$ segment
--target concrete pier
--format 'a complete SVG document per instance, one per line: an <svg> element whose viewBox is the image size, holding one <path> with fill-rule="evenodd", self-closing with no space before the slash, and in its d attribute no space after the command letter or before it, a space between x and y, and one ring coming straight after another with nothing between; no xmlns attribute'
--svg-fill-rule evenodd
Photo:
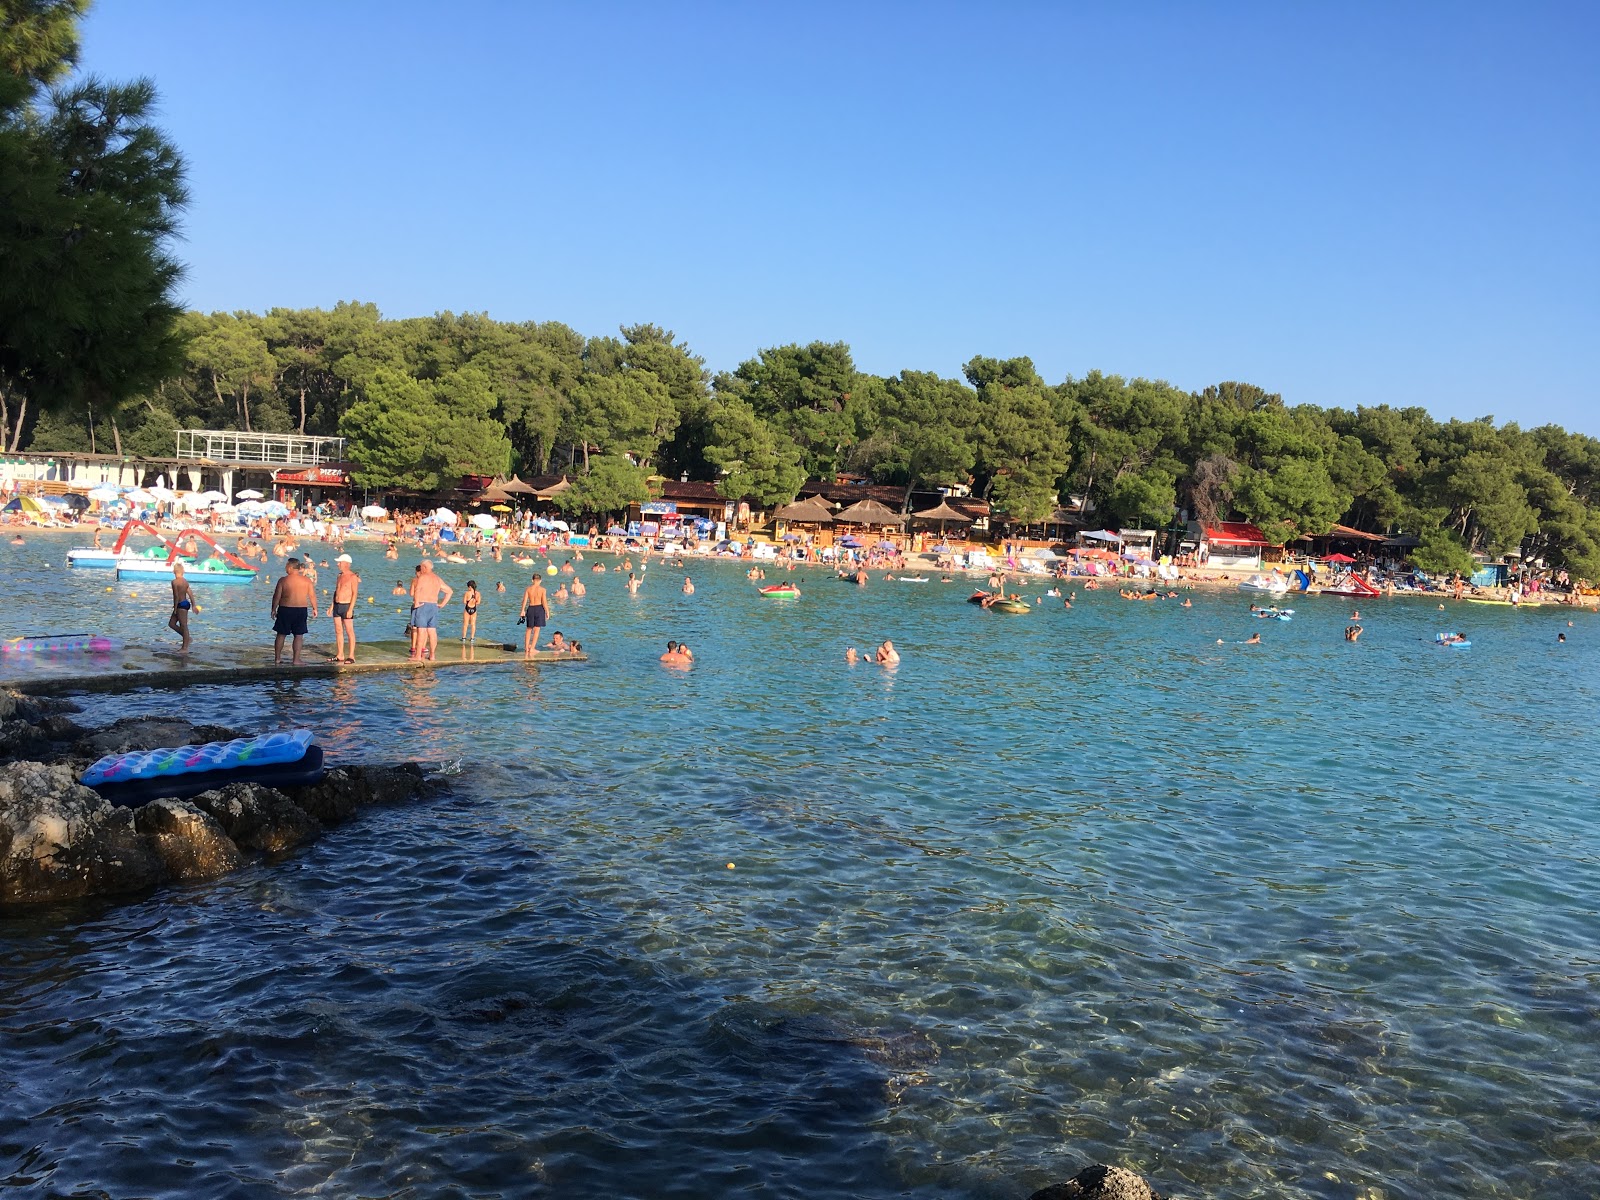
<svg viewBox="0 0 1600 1200"><path fill-rule="evenodd" d="M223 647L197 644L186 657L174 651L170 642L160 645L129 644L119 653L15 656L0 663L0 685L31 694L55 694L84 691L113 692L142 688L175 689L200 684L383 672L584 663L588 655L540 651L526 659L521 646L482 640L470 643L441 640L436 661L411 660L407 641L360 642L355 665L334 662L332 644L305 645L302 665L274 664L270 646Z"/></svg>

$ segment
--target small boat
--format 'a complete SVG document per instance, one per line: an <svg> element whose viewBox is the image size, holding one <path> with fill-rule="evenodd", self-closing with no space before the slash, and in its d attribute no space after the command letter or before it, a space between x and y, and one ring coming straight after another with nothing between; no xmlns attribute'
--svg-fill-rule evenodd
<svg viewBox="0 0 1600 1200"><path fill-rule="evenodd" d="M192 583L253 583L258 575L258 570L233 566L215 559L209 559L201 563L185 564L185 578ZM173 564L163 560L146 560L136 562L125 562L117 566L117 579L122 580L172 580L175 574Z"/></svg>
<svg viewBox="0 0 1600 1200"><path fill-rule="evenodd" d="M778 598L797 599L801 597L801 592L795 585L781 583L766 586L758 589L760 595L770 598Z"/></svg>

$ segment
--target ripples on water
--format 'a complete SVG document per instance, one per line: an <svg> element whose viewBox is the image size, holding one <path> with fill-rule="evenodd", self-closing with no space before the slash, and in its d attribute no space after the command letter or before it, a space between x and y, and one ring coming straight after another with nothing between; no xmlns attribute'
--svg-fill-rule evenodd
<svg viewBox="0 0 1600 1200"><path fill-rule="evenodd" d="M246 726L308 723L336 755L462 762L450 796L424 806L378 811L285 860L127 905L86 905L0 920L0 1182L36 1195L691 1196L1017 1196L1088 1161L1123 1161L1184 1192L1238 1196L1582 1196L1600 1193L1600 951L1593 722L1599 617L1583 613L1560 648L1566 615L1392 601L1375 606L1360 644L1344 644L1340 603L1304 599L1292 624L1251 622L1238 595L1199 595L1192 611L1081 592L1077 607L1006 619L961 604L962 585L851 587L815 577L798 605L755 599L737 567L696 565L694 598L659 564L636 600L608 573L553 620L595 653L588 666L291 682L89 699L87 721L155 708ZM0 560L8 631L33 628L35 587L62 598L51 624L164 623L157 593L44 570L65 544L44 537ZM213 591L198 637L259 636L266 597L263 590ZM449 567L450 581L507 579L507 596L488 593L482 628L513 641L519 572ZM843 664L843 650L890 636L906 657L898 672ZM1473 632L1474 651L1447 654L1422 643L1445 621ZM666 637L689 639L700 661L686 674L654 662ZM376 601L395 565L362 554ZM1218 646L1264 626L1265 647ZM362 631L400 621L375 602Z"/></svg>

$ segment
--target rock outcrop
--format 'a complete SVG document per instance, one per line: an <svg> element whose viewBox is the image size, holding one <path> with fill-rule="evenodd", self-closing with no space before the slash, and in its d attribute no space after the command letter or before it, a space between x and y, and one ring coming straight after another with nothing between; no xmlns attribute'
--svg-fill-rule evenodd
<svg viewBox="0 0 1600 1200"><path fill-rule="evenodd" d="M12 905L144 891L158 884L168 874L161 859L138 831L132 810L114 808L96 793L77 783L72 768L23 761L0 767L0 909Z"/></svg>
<svg viewBox="0 0 1600 1200"><path fill-rule="evenodd" d="M1050 1185L1033 1193L1029 1200L1163 1200L1138 1173L1121 1167L1098 1164L1083 1169L1068 1182Z"/></svg>
<svg viewBox="0 0 1600 1200"><path fill-rule="evenodd" d="M102 730L85 730L65 715L73 706L0 691L0 759L30 757L0 765L0 908L148 891L164 882L209 879L240 868L250 853L279 854L316 839L326 827L347 822L368 806L409 801L430 792L430 782L417 764L336 766L315 786L282 790L240 782L185 800L157 799L136 808L116 807L76 781L85 765L106 754L243 737L228 728L165 717L127 717Z"/></svg>

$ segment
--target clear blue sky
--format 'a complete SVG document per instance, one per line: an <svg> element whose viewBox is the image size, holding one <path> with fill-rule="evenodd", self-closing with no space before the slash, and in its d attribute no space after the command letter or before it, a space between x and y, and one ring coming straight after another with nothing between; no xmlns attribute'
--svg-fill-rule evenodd
<svg viewBox="0 0 1600 1200"><path fill-rule="evenodd" d="M784 341L847 340L863 370L958 370L971 354L1029 354L1050 381L1092 369L1162 378L1189 389L1237 378L1316 404L1390 403L1600 431L1600 5L1472 3L600 4L100 0L85 29L84 68L113 78L148 73L161 89L164 122L190 162L186 301L206 311L375 301L391 317L470 309L505 319L558 319L590 335L642 320L671 327L718 370Z"/></svg>

